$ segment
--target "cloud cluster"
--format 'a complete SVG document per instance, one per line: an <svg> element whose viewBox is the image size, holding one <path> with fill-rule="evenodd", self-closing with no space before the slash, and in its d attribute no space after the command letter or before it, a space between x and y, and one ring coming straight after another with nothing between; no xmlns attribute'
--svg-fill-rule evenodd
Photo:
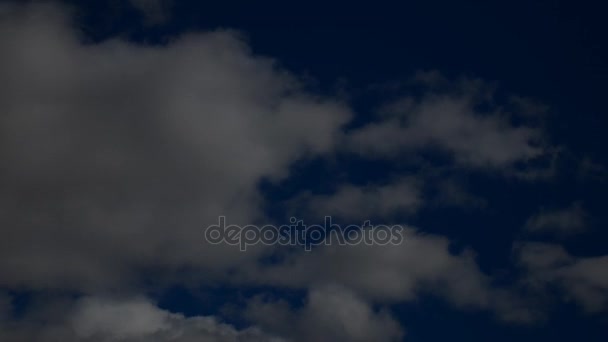
<svg viewBox="0 0 608 342"><path fill-rule="evenodd" d="M147 46L116 39L91 44L70 24L69 11L59 5L39 2L22 5L0 3L0 158L4 162L0 170L0 288L78 294L77 298L60 296L30 309L25 318L15 318L11 295L0 293L0 341L287 341L390 341L402 339L405 330L387 307L429 294L438 296L459 308L489 310L505 321L532 321L535 315L526 302L508 288L497 288L476 263L474 251L452 252L449 239L407 227L402 246L322 246L309 253L301 251L278 252L271 246L258 246L243 253L232 246L207 244L202 229L222 215L239 225L264 221L264 196L258 184L265 179L274 182L287 178L293 163L307 158L354 152L361 158L395 160L430 149L449 155L449 164L464 169L521 171L521 166L550 154L541 130L532 124L518 123L495 102L481 81L448 82L435 72L417 75L424 86L421 96L405 95L383 107L373 121L345 131L354 113L348 105L339 100L310 93L299 78L278 66L275 60L253 54L238 33L224 30L185 34L162 46ZM188 317L159 308L152 300L136 296L153 287L186 282L200 284L262 285L303 290L308 294L303 307L293 307L285 301L259 297L250 301L245 314L251 327L242 329L221 322L216 316ZM307 210L317 216L334 215L348 221L411 214L426 204L423 189L427 180L422 172L375 184L341 184L333 194L315 194L303 189L296 196L305 201ZM591 311L606 308L606 257L576 258L556 247L526 245L519 250L520 261L531 274L527 280L541 287L548 283L559 283L569 295ZM531 230L581 228L579 206L561 213L540 213L527 224ZM441 203L484 203L447 179L435 185L446 192ZM163 1L131 1L153 17ZM531 113L545 110L527 99L512 100ZM279 256L276 262L264 263L261 256Z"/></svg>
<svg viewBox="0 0 608 342"><path fill-rule="evenodd" d="M404 233L404 244L385 246L363 244L345 248L335 245L321 246L312 253L303 252L287 255L281 263L270 265L259 265L255 268L248 268L241 277L252 283L301 289L322 287L334 284L349 288L361 298L378 303L390 303L416 300L422 294L439 296L457 307L464 309L474 309L491 311L500 319L507 321L527 322L536 319L536 313L516 295L508 293L506 289L494 288L491 283L491 279L480 270L470 249L456 255L449 250L449 240L440 236L422 234L411 228L405 228Z"/></svg>
<svg viewBox="0 0 608 342"><path fill-rule="evenodd" d="M118 301L96 298L85 298L80 301L71 315L71 326L79 340L90 341L172 341L182 342L195 341L226 342L236 341L251 342L279 342L283 340L264 333L256 328L250 328L240 331L229 325L220 323L213 316L205 316L185 317L179 314L174 314L160 309L145 299L134 299Z"/></svg>

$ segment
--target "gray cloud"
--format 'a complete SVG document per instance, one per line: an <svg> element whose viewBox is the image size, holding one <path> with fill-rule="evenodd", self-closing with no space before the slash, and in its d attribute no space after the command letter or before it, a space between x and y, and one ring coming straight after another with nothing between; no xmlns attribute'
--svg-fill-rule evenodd
<svg viewBox="0 0 608 342"><path fill-rule="evenodd" d="M417 81L427 88L422 97L406 96L385 106L381 111L379 119L352 132L347 143L350 149L364 155L382 158L395 158L405 153L424 148L438 148L449 153L455 162L463 166L479 168L508 168L517 163L524 163L549 153L542 145L542 132L536 128L524 125L514 126L509 120L509 114L493 103L490 87L478 80L465 80L459 83L451 84L437 73L417 77ZM480 103L489 104L489 109L479 110Z"/></svg>
<svg viewBox="0 0 608 342"><path fill-rule="evenodd" d="M203 227L225 214L235 222L248 223L260 218L260 197L256 185L262 178L279 179L286 175L288 166L300 157L330 152L340 127L349 119L349 109L337 102L305 93L296 78L275 66L273 60L253 55L235 32L221 31L186 35L162 47L137 46L119 39L86 46L70 26L64 10L58 6L34 4L27 6L4 5L0 19L0 71L4 81L0 86L0 102L2 106L0 155L4 166L1 171L0 223L4 237L0 243L0 285L11 286L73 288L81 289L118 287L135 282L137 270L170 271L192 266L202 278L211 279L230 266L255 257L255 253L244 254L225 246L205 245L202 234Z"/></svg>
<svg viewBox="0 0 608 342"><path fill-rule="evenodd" d="M170 13L170 0L129 0L129 2L143 14L149 24L158 24L166 21Z"/></svg>
<svg viewBox="0 0 608 342"><path fill-rule="evenodd" d="M516 295L509 293L509 289L496 289L492 287L490 277L486 276L478 267L471 251L465 251L460 254L454 254L449 251L449 241L444 237L423 234L407 227L404 232L404 244L383 246L362 244L347 247L334 245L322 246L312 253L304 252L289 255L279 264L246 269L240 280L261 284L294 288L308 288L321 287L331 284L338 284L371 301L384 303L413 301L425 294L439 296L459 308L494 311L500 319L508 321L526 322L535 320L535 313Z"/></svg>
<svg viewBox="0 0 608 342"><path fill-rule="evenodd" d="M188 317L159 308L151 301L143 297L112 298L108 297L84 297L74 301L69 300L45 302L37 308L34 314L21 318L0 321L0 339L7 342L28 341L36 342L63 341L104 342L188 342L193 341L224 342L355 341L398 341L403 335L403 329L386 309L375 309L369 302L343 287L333 285L310 289L303 308L293 308L281 300L267 300L260 296L250 300L243 315L255 325L240 330L214 316L196 316ZM0 312L9 309L3 299L0 303Z"/></svg>
<svg viewBox="0 0 608 342"><path fill-rule="evenodd" d="M572 256L560 245L527 242L518 244L516 248L516 254L519 262L528 272L526 280L529 284L538 290L543 291L549 286L560 286L565 299L574 301L579 304L588 312L596 312L608 310L608 272L608 256L585 257L587 258Z"/></svg>
<svg viewBox="0 0 608 342"><path fill-rule="evenodd" d="M35 342L66 341L99 342L192 342L197 341L220 342L285 342L285 340L263 332L260 328L254 327L238 330L232 326L221 322L215 316L201 316L187 317L161 309L145 298L114 299L98 297L84 297L75 302L62 303L68 309L61 312L56 311L57 303L49 304L37 313L37 317L29 317L19 320L0 323L0 338L6 342L29 341Z"/></svg>
<svg viewBox="0 0 608 342"><path fill-rule="evenodd" d="M552 232L559 235L574 234L585 230L587 223L587 214L579 202L576 202L568 207L556 210L543 210L531 217L529 219L526 223L526 229L531 232Z"/></svg>
<svg viewBox="0 0 608 342"><path fill-rule="evenodd" d="M145 299L134 299L123 301L117 301L95 298L86 298L81 300L72 315L71 324L74 331L79 340L88 341L156 341L160 342L169 341L183 342L194 341L225 342L237 341L250 342L280 342L284 340L267 334L254 327L240 331L229 325L221 323L213 316L196 316L187 318L180 314L174 314L158 308Z"/></svg>
<svg viewBox="0 0 608 342"><path fill-rule="evenodd" d="M246 314L248 318L269 330L281 332L286 336L292 337L294 341L317 341L321 342L338 341L399 341L404 334L403 330L391 315L384 310L374 310L371 304L344 287L331 285L312 289L303 308L293 311L285 301L265 301L260 296L250 302Z"/></svg>
<svg viewBox="0 0 608 342"><path fill-rule="evenodd" d="M10 296L0 296L3 340L178 341L265 341L277 334L301 340L264 320L265 312L277 313L280 322L293 326L309 340L366 340L389 341L400 337L403 331L387 311L375 310L373 305L412 301L422 294L436 294L459 308L494 310L504 320L525 321L532 319L526 304L507 290L493 288L490 278L478 268L473 252L450 253L448 239L407 229L403 246L322 247L311 253L298 252L273 265L257 264L265 248L250 248L246 254L231 246L205 244L202 229L223 214L236 224L264 221L258 183L265 178L275 182L289 176L289 166L303 158L348 151L372 158L399 158L403 152L413 152L432 147L448 152L458 167L501 170L550 154L538 127L513 125L497 105L482 113L476 106L481 97L488 100L484 84L470 81L454 86L439 74L420 74L417 79L430 88L422 98L406 97L387 106L377 121L345 134L341 128L351 117L351 110L339 100L317 96L305 90L298 77L276 66L272 59L254 55L236 32L222 31L186 34L163 46L142 46L118 39L88 45L70 24L65 9L56 5L37 4L22 6L0 4L0 111L0 157L4 161L0 173L0 230L0 286L10 288L75 290L93 295L75 303L55 302L32 310L35 316L20 322L11 321ZM141 273L154 274L157 284L190 281L195 283L233 281L237 284L258 284L305 289L309 294L305 307L294 311L281 302L253 302L248 316L262 327L242 330L220 323L216 317L185 317L162 310L146 299L107 300L105 293L138 293ZM389 183L362 185L343 184L335 194L307 196L308 206L315 214L331 214L348 218L383 217L416 210L422 203L420 180L415 175ZM543 281L559 280L572 296L591 309L605 298L605 280L600 274L604 258L578 259L565 254L566 266L555 266L552 254L525 263L542 271ZM446 184L446 201L463 202L471 200L464 191ZM159 1L134 1L148 14L157 12ZM139 317L126 326L123 317Z"/></svg>

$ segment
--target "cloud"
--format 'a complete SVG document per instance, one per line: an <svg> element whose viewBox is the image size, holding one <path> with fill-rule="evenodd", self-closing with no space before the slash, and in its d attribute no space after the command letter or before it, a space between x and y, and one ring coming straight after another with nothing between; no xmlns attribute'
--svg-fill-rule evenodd
<svg viewBox="0 0 608 342"><path fill-rule="evenodd" d="M165 46L142 46L114 38L97 44L83 44L77 31L69 25L66 11L57 5L35 3L27 6L3 5L0 18L0 66L1 142L0 153L4 166L0 172L1 200L0 225L4 237L0 243L0 285L38 288L107 289L137 284L138 272L154 270L161 277L178 269L193 268L201 279L216 279L226 268L256 257L255 253L243 254L229 247L204 244L202 229L224 214L234 222L249 223L261 218L261 200L257 185L261 179L279 179L287 174L289 165L303 157L329 153L351 112L342 103L305 92L298 78L277 67L273 60L252 54L236 32L217 31L184 35Z"/></svg>
<svg viewBox="0 0 608 342"><path fill-rule="evenodd" d="M265 333L256 326L240 330L221 322L214 316L201 316L187 317L161 309L143 297L118 300L100 297L86 297L69 304L70 309L59 315L50 311L35 319L30 317L1 326L0 338L6 342L29 341L68 341L101 342L190 342L198 341L219 342L284 342L285 340Z"/></svg>
<svg viewBox="0 0 608 342"><path fill-rule="evenodd" d="M529 118L535 118L539 119L544 117L549 111L550 107L545 104L533 99L516 95L514 95L509 98L511 104L515 107L517 115Z"/></svg>
<svg viewBox="0 0 608 342"><path fill-rule="evenodd" d="M423 89L421 96L405 95L389 104L384 105L377 120L352 131L349 136L348 143L350 150L365 156L377 158L398 158L406 153L411 153L422 149L435 148L449 154L454 162L462 166L476 168L509 168L519 163L527 163L545 155L549 152L542 144L543 136L540 130L532 126L511 124L509 113L503 111L494 101L489 86L479 80L465 80L459 83L451 84L440 75L433 75L417 78L416 84L420 84Z"/></svg>
<svg viewBox="0 0 608 342"><path fill-rule="evenodd" d="M440 291L456 301L477 302L484 302L484 277L477 268L470 254L452 255L448 250L449 241L441 237L420 234L410 228L405 228L403 245L388 245L384 246L359 244L355 246L322 245L312 253L302 252L291 255L282 263L264 267L258 270L251 270L251 276L271 284L306 288L327 283L335 283L347 286L367 297L377 299L410 300L416 297L420 291L428 290L434 286Z"/></svg>
<svg viewBox="0 0 608 342"><path fill-rule="evenodd" d="M174 341L178 342L197 341L222 342L240 341L253 342L279 342L284 340L266 334L256 328L250 328L240 331L229 325L218 322L216 318L211 316L196 316L187 318L180 314L176 314L160 309L145 299L135 299L124 301L117 301L95 298L86 298L81 300L73 314L72 325L78 339L86 341Z"/></svg>
<svg viewBox="0 0 608 342"><path fill-rule="evenodd" d="M562 246L551 244L526 242L516 245L516 255L521 266L528 271L526 281L538 290L543 292L550 286L559 286L566 299L574 301L580 305L589 313L608 310L608 273L604 270L608 269L608 256L584 257L571 256Z"/></svg>
<svg viewBox="0 0 608 342"><path fill-rule="evenodd" d="M528 322L536 319L534 314L518 295L509 293L509 289L494 288L489 277L478 268L472 252L468 249L459 254L452 254L449 249L449 241L444 237L422 234L410 228L405 228L402 245L388 245L384 246L359 244L354 246L322 245L311 252L301 252L288 255L281 261L270 265L258 265L254 268L245 269L237 281L282 287L306 289L335 284L345 287L362 297L373 302L386 303L397 303L412 302L424 295L437 296L462 309L488 310L495 312L497 317L509 321Z"/></svg>
<svg viewBox="0 0 608 342"><path fill-rule="evenodd" d="M3 322L8 319L11 315L12 308L11 297L4 293L0 292L0 322Z"/></svg>
<svg viewBox="0 0 608 342"><path fill-rule="evenodd" d="M157 24L165 22L167 19L170 11L169 10L170 0L129 0L130 3L143 14L148 23L153 24Z"/></svg>
<svg viewBox="0 0 608 342"><path fill-rule="evenodd" d="M566 208L551 211L543 210L527 220L526 227L527 231L532 232L552 232L560 235L564 235L578 233L586 229L587 222L587 214L579 202L576 202Z"/></svg>
<svg viewBox="0 0 608 342"><path fill-rule="evenodd" d="M399 341L404 334L403 330L394 318L387 312L383 310L374 310L369 303L344 287L327 285L323 287L311 289L304 307L294 311L285 301L265 301L260 296L249 303L246 315L251 320L272 331L279 331L288 336L292 337L294 341L317 341L321 342L330 341Z"/></svg>
<svg viewBox="0 0 608 342"><path fill-rule="evenodd" d="M151 301L144 297L115 298L95 296L83 297L74 301L50 302L38 308L35 315L0 322L0 339L8 342L33 341L132 342L192 342L197 341L220 342L237 342L377 341L398 341L405 334L402 328L386 309L376 309L367 301L343 287L333 285L310 289L303 308L293 308L281 300L271 300L260 296L250 300L243 314L254 325L240 329L225 323L215 316L196 316L188 317L159 308ZM5 308L0 305L0 312Z"/></svg>
<svg viewBox="0 0 608 342"><path fill-rule="evenodd" d="M142 299L124 302L109 302L94 298L87 298L82 300L78 308L74 314L73 325L76 334L82 338L88 338L98 335L107 335L109 339L121 340L137 338L143 336L149 336L159 332L169 330L171 325L169 321L172 315L157 308L150 303Z"/></svg>
<svg viewBox="0 0 608 342"><path fill-rule="evenodd" d="M258 261L274 247L259 246L242 253L234 246L205 244L202 229L224 215L237 225L264 221L264 198L258 186L262 180L279 181L289 176L290 166L304 158L330 156L338 152L355 152L366 158L395 159L431 148L447 153L455 166L485 170L515 170L516 166L550 154L539 128L524 124L516 125L488 96L483 82L467 81L454 85L439 74L417 75L426 88L423 96L404 96L386 106L375 122L345 132L343 128L352 117L351 109L341 101L311 93L297 76L279 67L274 60L253 54L238 32L222 30L185 34L162 46L148 46L117 39L90 44L69 23L66 10L59 5L34 3L23 6L0 4L0 138L0 186L4 190L0 195L0 287L85 294L75 304L70 298L30 310L35 317L1 323L2 340L179 341L268 341L276 335L302 341L390 341L400 338L404 331L386 309L377 310L377 306L408 302L428 294L441 297L459 308L489 310L506 320L524 321L532 319L527 306L506 289L497 289L477 265L473 251L451 253L449 239L406 228L403 246L323 246L310 253L295 252L270 265ZM146 298L111 299L104 295L145 292L144 279L160 287L175 283L263 285L303 289L309 293L304 307L295 309L280 301L252 301L248 316L258 325L240 330L213 316L186 317L162 309ZM422 204L421 175L362 185L344 183L332 194L303 196L312 213L358 219L415 212ZM559 279L573 296L589 306L593 299L603 299L604 279L595 274L605 259L578 259L566 255L569 267L555 266L551 255L529 264L547 271L545 280ZM446 203L474 201L459 187L444 183ZM153 19L161 1L134 1ZM0 318L13 315L9 296L0 296ZM279 326L264 320L275 312ZM283 330L292 324L299 336Z"/></svg>

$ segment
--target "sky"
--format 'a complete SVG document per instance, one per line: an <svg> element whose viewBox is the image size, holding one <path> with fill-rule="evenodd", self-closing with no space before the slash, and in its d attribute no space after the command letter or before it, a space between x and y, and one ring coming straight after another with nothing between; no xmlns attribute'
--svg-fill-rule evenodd
<svg viewBox="0 0 608 342"><path fill-rule="evenodd" d="M248 2L237 4L166 0L0 1L0 341L82 341L86 342L193 341L223 342L426 341L605 341L608 336L608 217L605 204L608 182L606 82L608 78L605 9L600 4L569 1L415 1L393 4ZM262 227L286 227L288 234L265 240ZM280 238L296 236L295 221L308 225L300 240Z"/></svg>

